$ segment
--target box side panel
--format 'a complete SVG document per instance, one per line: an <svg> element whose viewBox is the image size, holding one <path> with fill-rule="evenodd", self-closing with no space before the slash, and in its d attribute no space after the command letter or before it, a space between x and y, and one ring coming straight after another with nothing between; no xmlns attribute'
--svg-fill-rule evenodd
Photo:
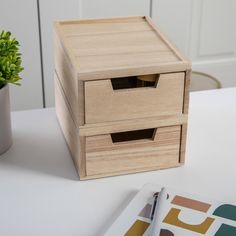
<svg viewBox="0 0 236 236"><path fill-rule="evenodd" d="M55 89L55 98L56 112L58 120L65 138L67 144L71 153L73 160L80 177L82 178L86 176L85 167L85 162L84 158L85 154L85 148L84 150L85 144L85 138L79 136L79 130L76 125L74 121L68 108L68 104L61 88L59 81L56 75L56 73L54 77Z"/></svg>
<svg viewBox="0 0 236 236"><path fill-rule="evenodd" d="M54 57L55 69L58 79L59 79L62 86L64 92L68 100L69 105L71 108L72 114L77 125L83 125L84 123L84 115L83 96L84 98L83 92L83 88L81 88L83 83L82 81L78 81L77 76L77 74L68 56L63 47L61 40L58 35L57 31L54 31ZM77 105L80 104L82 105Z"/></svg>
<svg viewBox="0 0 236 236"><path fill-rule="evenodd" d="M187 70L185 74L185 82L184 93L183 110L183 114L188 115L189 101L189 92L190 86L191 70ZM186 142L187 136L187 123L185 124L183 124L181 130L181 136L180 153L180 163L184 163L185 161Z"/></svg>

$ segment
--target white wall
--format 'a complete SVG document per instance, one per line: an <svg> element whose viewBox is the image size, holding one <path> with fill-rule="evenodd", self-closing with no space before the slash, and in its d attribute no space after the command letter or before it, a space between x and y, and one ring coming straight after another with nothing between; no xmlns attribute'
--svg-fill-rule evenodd
<svg viewBox="0 0 236 236"><path fill-rule="evenodd" d="M40 0L40 10L42 34L43 52L44 72L45 90L46 102L46 106L54 106L53 71L53 58L52 41L53 37L52 32L52 22L56 20L64 19L81 18L87 18L104 17L128 15L149 15L150 9L150 2L146 0L82 0L49 0L51 1L44 0Z"/></svg>
<svg viewBox="0 0 236 236"><path fill-rule="evenodd" d="M0 12L0 31L4 29L4 30L11 31L13 35L17 38L21 45L20 50L22 54L24 72L20 74L23 78L21 87L15 86L14 85L10 87L11 101L12 108L13 110L38 108L43 106L42 79L40 59L39 40L38 21L37 8L37 4L36 0L5 0L1 1Z"/></svg>
<svg viewBox="0 0 236 236"><path fill-rule="evenodd" d="M44 82L44 89L46 106L54 106L53 73L53 47L52 22L55 20L81 18L103 17L129 15L150 15L153 19L160 27L192 61L194 69L210 73L220 79L224 87L236 86L236 33L234 25L236 21L236 0L160 0L48 0L39 0L39 8L41 24L42 55L43 69L40 64L39 37L39 33L37 13L37 0L5 0L0 9L0 26L10 30L16 35L22 43L22 48L25 70L22 74L24 78L22 88L12 88L11 92L12 96L13 109L19 109L38 108L43 106L42 78ZM9 10L14 12L8 15ZM14 17L8 18L14 13ZM43 71L43 79L40 72Z"/></svg>
<svg viewBox="0 0 236 236"><path fill-rule="evenodd" d="M153 9L153 18L177 45L192 61L193 69L211 74L219 79L224 87L229 87L236 86L236 32L235 28L236 18L236 0L180 0L154 0ZM168 17L167 11L170 13Z"/></svg>
<svg viewBox="0 0 236 236"><path fill-rule="evenodd" d="M54 69L53 60L53 23L55 20L70 19L75 19L79 17L79 2L76 0L40 0L39 3L40 14L41 24L41 29L42 49L43 64L45 97L45 102L47 107L54 106L54 92L53 73Z"/></svg>

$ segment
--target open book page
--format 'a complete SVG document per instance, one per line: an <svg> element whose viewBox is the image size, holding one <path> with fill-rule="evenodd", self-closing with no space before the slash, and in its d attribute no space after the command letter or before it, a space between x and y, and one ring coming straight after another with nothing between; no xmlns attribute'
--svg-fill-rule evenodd
<svg viewBox="0 0 236 236"><path fill-rule="evenodd" d="M227 236L236 236L236 206L229 203L224 203L193 195L168 188L166 188L168 195L166 202L160 213L161 218L161 236L195 236L204 235ZM141 189L123 212L111 226L106 233L105 236L148 236L151 222L150 218L153 201L153 194L160 191L162 186L147 184Z"/></svg>

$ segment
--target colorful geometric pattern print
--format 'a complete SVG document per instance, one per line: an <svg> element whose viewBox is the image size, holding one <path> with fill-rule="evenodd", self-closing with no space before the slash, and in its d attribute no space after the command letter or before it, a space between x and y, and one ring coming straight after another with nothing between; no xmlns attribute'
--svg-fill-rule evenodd
<svg viewBox="0 0 236 236"><path fill-rule="evenodd" d="M168 188L165 189L168 193L166 200L160 209L161 222L160 227L161 229L160 236L215 236L236 236L236 205L229 203L228 204L182 192ZM150 217L152 209L153 198L153 194L161 190L162 186L150 184L147 184L142 188L114 222L107 231L104 236L149 236L150 225L151 221Z"/></svg>
<svg viewBox="0 0 236 236"><path fill-rule="evenodd" d="M227 236L236 236L236 206L228 204L216 205L216 207L212 207L210 203L200 201L189 198L183 196L175 195L167 208L167 212L162 222L163 229L161 231L160 236L191 235L204 235ZM142 236L147 234L148 228L150 224L150 219L149 219L152 206L148 203L140 212L137 219L127 232L126 231L125 236ZM191 219L186 218L191 215ZM147 219L145 222L145 218Z"/></svg>

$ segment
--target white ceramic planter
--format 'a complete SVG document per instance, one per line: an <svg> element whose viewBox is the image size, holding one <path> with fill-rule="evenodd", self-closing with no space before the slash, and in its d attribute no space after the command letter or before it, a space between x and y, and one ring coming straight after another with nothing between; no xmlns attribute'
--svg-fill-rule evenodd
<svg viewBox="0 0 236 236"><path fill-rule="evenodd" d="M5 85L4 87L0 89L0 155L7 151L11 146L12 144L12 136L11 125L10 106L9 87L9 85Z"/></svg>

